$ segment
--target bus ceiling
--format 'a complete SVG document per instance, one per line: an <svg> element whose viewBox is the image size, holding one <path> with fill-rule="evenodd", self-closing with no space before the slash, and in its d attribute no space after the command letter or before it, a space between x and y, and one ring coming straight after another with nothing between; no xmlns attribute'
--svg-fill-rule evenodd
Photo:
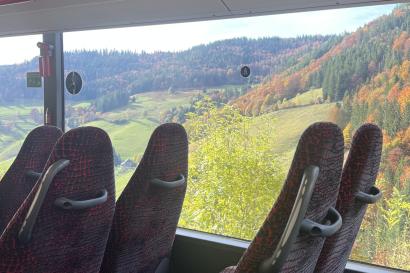
<svg viewBox="0 0 410 273"><path fill-rule="evenodd" d="M24 0L0 0L0 36L13 36L18 35L93 29L170 23L239 17L254 16L268 14L275 14L313 10L318 10L358 6L394 3L399 1L379 0L169 0L165 1L161 0Z"/></svg>

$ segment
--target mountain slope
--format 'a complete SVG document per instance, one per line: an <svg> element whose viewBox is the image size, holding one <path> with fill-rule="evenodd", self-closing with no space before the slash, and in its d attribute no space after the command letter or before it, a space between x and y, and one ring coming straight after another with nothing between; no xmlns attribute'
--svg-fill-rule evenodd
<svg viewBox="0 0 410 273"><path fill-rule="evenodd" d="M404 60L410 58L409 48L410 18L410 4L403 4L395 9L390 15L381 17L350 34L345 36L333 45L328 47L327 51L306 63L299 63L283 72L272 75L270 79L264 82L234 102L245 113L259 113L262 108L266 110L280 100L293 97L298 93L302 93L313 88L323 88L324 98L333 101L339 101L348 93L355 93L361 85L369 81L377 74L398 64Z"/></svg>
<svg viewBox="0 0 410 273"><path fill-rule="evenodd" d="M334 36L305 36L296 38L279 38L275 37L256 39L239 38L214 42L207 45L200 45L181 52L167 52L143 53L139 54L128 52L106 51L88 51L66 52L65 57L65 71L74 70L79 71L83 76L86 83L83 92L72 98L76 100L94 99L113 92L125 92L129 95L143 92L173 89L199 89L231 84L239 85L248 84L248 80L241 77L239 72L242 65L249 65L252 70L251 84L261 82L263 78L274 73L279 73L298 63L330 40L334 39ZM27 98L40 97L40 92L26 92L25 81L25 72L37 70L37 60L35 59L30 62L18 65L0 66L0 81L4 84L0 90L0 101L9 101L14 98Z"/></svg>

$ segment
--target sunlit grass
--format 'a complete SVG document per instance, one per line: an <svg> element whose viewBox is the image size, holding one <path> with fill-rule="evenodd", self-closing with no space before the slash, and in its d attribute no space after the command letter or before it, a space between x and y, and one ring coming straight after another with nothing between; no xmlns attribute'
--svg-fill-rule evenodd
<svg viewBox="0 0 410 273"><path fill-rule="evenodd" d="M329 111L334 104L332 103L327 103L325 104L318 104L295 108L281 110L263 115L254 119L254 129L255 133L264 128L264 123L267 119L262 117L271 117L276 135L276 140L274 145L272 148L272 152L283 155L285 168L289 168L297 144L301 135L307 127L316 122L327 121Z"/></svg>
<svg viewBox="0 0 410 273"><path fill-rule="evenodd" d="M318 98L323 98L323 92L322 88L317 88L319 89L314 89L307 92L302 93L297 95L293 98L289 100L289 101L294 103L299 106L304 105L310 105L316 103L314 102L318 100Z"/></svg>

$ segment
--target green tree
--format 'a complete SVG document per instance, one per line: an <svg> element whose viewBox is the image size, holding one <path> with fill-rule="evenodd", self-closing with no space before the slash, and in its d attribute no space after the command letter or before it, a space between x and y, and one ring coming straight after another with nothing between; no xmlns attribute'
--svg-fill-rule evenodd
<svg viewBox="0 0 410 273"><path fill-rule="evenodd" d="M343 132L345 147L346 149L350 149L351 148L352 132L352 127L351 123L348 123L344 129Z"/></svg>
<svg viewBox="0 0 410 273"><path fill-rule="evenodd" d="M388 134L392 137L397 133L400 128L400 121L401 117L400 112L400 107L396 101L390 102L386 101L384 111L384 118L383 123L384 127Z"/></svg>
<svg viewBox="0 0 410 273"><path fill-rule="evenodd" d="M274 94L270 94L268 95L267 95L263 102L261 109L262 112L267 112L269 108L275 101Z"/></svg>
<svg viewBox="0 0 410 273"><path fill-rule="evenodd" d="M273 128L265 124L273 125L273 121L269 119L263 120L263 127L268 129L260 130L251 123L251 118L242 116L239 111L231 106L226 106L221 109L212 108L207 112L201 115L191 114L186 124L186 128L190 137L191 147L189 162L189 181L187 194L181 220L180 225L208 232L249 239L253 237L269 211L282 186L284 175L278 156L270 150L275 140Z"/></svg>

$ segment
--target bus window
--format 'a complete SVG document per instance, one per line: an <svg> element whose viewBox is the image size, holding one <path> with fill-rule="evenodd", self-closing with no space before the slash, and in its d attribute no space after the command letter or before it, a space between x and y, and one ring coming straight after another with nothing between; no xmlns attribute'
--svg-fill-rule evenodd
<svg viewBox="0 0 410 273"><path fill-rule="evenodd" d="M383 159L376 184L384 193L384 198L379 204L369 208L351 256L353 260L408 270L410 263L410 145L410 53L409 4L401 4L235 19L167 25L65 33L65 73L77 71L84 80L82 91L74 96L66 91L66 128L88 125L100 127L107 131L112 140L115 152L117 195L119 195L137 166L152 131L161 123L176 122L183 124L188 133L190 144L188 189L179 226L186 228L249 240L253 238L279 193L290 165L297 141L305 128L316 121L332 121L343 129L347 155L353 134L361 124L369 122L379 125L384 133Z"/></svg>
<svg viewBox="0 0 410 273"><path fill-rule="evenodd" d="M22 143L29 132L34 128L43 124L43 89L39 87L27 88L27 81L26 77L28 72L38 72L38 59L39 51L36 44L43 38L39 35L5 38L0 38L0 176L4 175L18 152Z"/></svg>

